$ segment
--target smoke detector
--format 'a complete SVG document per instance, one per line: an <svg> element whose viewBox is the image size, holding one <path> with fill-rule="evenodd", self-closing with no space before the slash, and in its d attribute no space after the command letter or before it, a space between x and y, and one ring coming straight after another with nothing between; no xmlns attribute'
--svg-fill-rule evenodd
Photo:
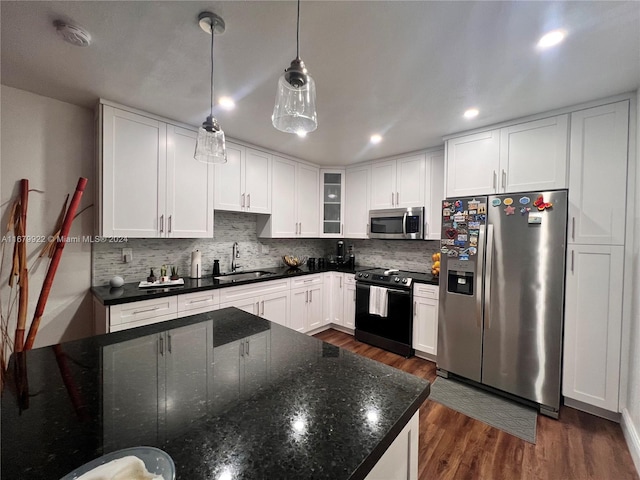
<svg viewBox="0 0 640 480"><path fill-rule="evenodd" d="M89 46L91 42L91 35L87 31L76 25L73 25L59 20L53 21L57 31L65 41L73 45L83 47Z"/></svg>

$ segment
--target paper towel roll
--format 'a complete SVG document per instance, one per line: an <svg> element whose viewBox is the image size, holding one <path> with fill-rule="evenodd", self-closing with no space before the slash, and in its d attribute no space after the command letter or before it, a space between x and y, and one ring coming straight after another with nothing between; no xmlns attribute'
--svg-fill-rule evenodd
<svg viewBox="0 0 640 480"><path fill-rule="evenodd" d="M191 253L191 278L201 278L202 276L201 251L196 250Z"/></svg>

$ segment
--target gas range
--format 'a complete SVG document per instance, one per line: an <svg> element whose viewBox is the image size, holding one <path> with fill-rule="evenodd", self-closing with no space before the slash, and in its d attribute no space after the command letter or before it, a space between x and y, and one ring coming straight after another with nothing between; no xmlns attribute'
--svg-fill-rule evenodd
<svg viewBox="0 0 640 480"><path fill-rule="evenodd" d="M416 272L412 272L393 269L380 269L370 269L356 272L355 277L356 281L367 284L392 288L410 290L413 280L412 275L416 275Z"/></svg>

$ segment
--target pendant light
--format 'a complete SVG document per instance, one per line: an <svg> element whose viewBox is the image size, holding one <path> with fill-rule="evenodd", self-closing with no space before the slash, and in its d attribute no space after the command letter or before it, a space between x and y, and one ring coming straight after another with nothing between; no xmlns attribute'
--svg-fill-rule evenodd
<svg viewBox="0 0 640 480"><path fill-rule="evenodd" d="M225 136L217 121L213 116L214 92L214 38L216 33L221 34L225 31L225 24L222 18L213 13L205 11L201 13L198 18L200 27L206 32L211 34L211 73L210 84L211 88L210 97L210 114L203 123L198 132L194 157L197 160L206 163L213 163L218 164L227 162L225 142Z"/></svg>
<svg viewBox="0 0 640 480"><path fill-rule="evenodd" d="M278 130L288 133L293 133L303 136L307 133L313 131L317 128L316 97L315 83L305 67L304 62L300 59L299 50L300 0L298 0L297 27L296 43L297 41L296 57L280 78L278 82L276 99L272 117L273 126Z"/></svg>

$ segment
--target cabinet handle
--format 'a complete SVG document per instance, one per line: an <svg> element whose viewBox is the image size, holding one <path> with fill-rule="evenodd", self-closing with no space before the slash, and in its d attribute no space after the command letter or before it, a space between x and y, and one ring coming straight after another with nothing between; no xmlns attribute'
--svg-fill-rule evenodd
<svg viewBox="0 0 640 480"><path fill-rule="evenodd" d="M312 295L313 291L309 291L310 303L312 303Z"/></svg>
<svg viewBox="0 0 640 480"><path fill-rule="evenodd" d="M246 354L249 355L250 353L250 341L248 338L246 341Z"/></svg>
<svg viewBox="0 0 640 480"><path fill-rule="evenodd" d="M495 190L497 187L497 173L494 169L493 171L493 189Z"/></svg>
<svg viewBox="0 0 640 480"><path fill-rule="evenodd" d="M247 208L250 208L250 194L247 194Z"/></svg>
<svg viewBox="0 0 640 480"><path fill-rule="evenodd" d="M366 225L366 234L369 235L370 235L371 231L370 233L370 225L368 222Z"/></svg>
<svg viewBox="0 0 640 480"><path fill-rule="evenodd" d="M163 356L164 354L164 338L162 335L159 339L159 347L160 355Z"/></svg>
<svg viewBox="0 0 640 480"><path fill-rule="evenodd" d="M149 312L157 310L160 308L160 307L155 306L157 307L155 307L148 309L141 310L137 310L133 312L133 315L137 315L137 314Z"/></svg>
<svg viewBox="0 0 640 480"><path fill-rule="evenodd" d="M264 301L261 302L262 306L262 310L261 308L262 314L264 317Z"/></svg>
<svg viewBox="0 0 640 480"><path fill-rule="evenodd" d="M167 336L167 342L168 352L171 353L172 351L171 335L169 333Z"/></svg>
<svg viewBox="0 0 640 480"><path fill-rule="evenodd" d="M506 172L503 168L502 173L502 188L505 189L506 187Z"/></svg>
<svg viewBox="0 0 640 480"><path fill-rule="evenodd" d="M418 302L414 301L414 317L416 316L417 310L417 303Z"/></svg>
<svg viewBox="0 0 640 480"><path fill-rule="evenodd" d="M241 196L241 207L244 208L245 206L245 196L244 192Z"/></svg>
<svg viewBox="0 0 640 480"><path fill-rule="evenodd" d="M308 303L309 302L308 298L309 296L309 292L308 290L304 293L306 294L305 303Z"/></svg>
<svg viewBox="0 0 640 480"><path fill-rule="evenodd" d="M575 216L573 216L572 219L572 240L575 240Z"/></svg>
<svg viewBox="0 0 640 480"><path fill-rule="evenodd" d="M241 341L240 344L240 354L243 358L244 356L244 341Z"/></svg>
<svg viewBox="0 0 640 480"><path fill-rule="evenodd" d="M396 205L395 204L394 198L394 194L393 192L391 193L392 199L392 206Z"/></svg>
<svg viewBox="0 0 640 480"><path fill-rule="evenodd" d="M396 192L396 206L400 205L399 204L399 192Z"/></svg>
<svg viewBox="0 0 640 480"><path fill-rule="evenodd" d="M574 270L574 250L572 250L571 253L571 271L573 274Z"/></svg>
<svg viewBox="0 0 640 480"><path fill-rule="evenodd" d="M194 304L205 302L209 301L209 298L205 298L205 299L196 300L192 300L188 303L189 305Z"/></svg>
<svg viewBox="0 0 640 480"><path fill-rule="evenodd" d="M340 282L339 283L339 288L342 289L342 277L339 277Z"/></svg>
<svg viewBox="0 0 640 480"><path fill-rule="evenodd" d="M259 301L257 301L256 304L256 314L259 315L260 315Z"/></svg>
<svg viewBox="0 0 640 480"><path fill-rule="evenodd" d="M168 220L168 233L171 233L172 231L172 215L169 215Z"/></svg>
<svg viewBox="0 0 640 480"><path fill-rule="evenodd" d="M356 292L354 289L353 296L353 300L355 303L356 299Z"/></svg>
<svg viewBox="0 0 640 480"><path fill-rule="evenodd" d="M341 222L340 229L340 235L344 234L343 233L343 225Z"/></svg>
<svg viewBox="0 0 640 480"><path fill-rule="evenodd" d="M164 231L164 215L161 215L160 218L160 232L163 233Z"/></svg>

